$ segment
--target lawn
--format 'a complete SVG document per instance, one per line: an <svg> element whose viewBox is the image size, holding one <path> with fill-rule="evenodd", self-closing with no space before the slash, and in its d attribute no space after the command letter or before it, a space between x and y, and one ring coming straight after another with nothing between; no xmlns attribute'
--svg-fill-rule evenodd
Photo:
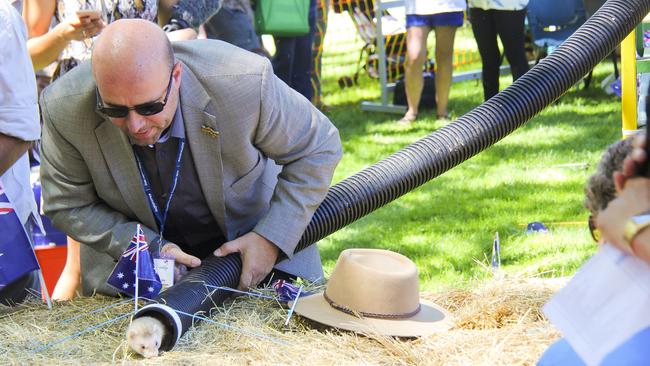
<svg viewBox="0 0 650 366"><path fill-rule="evenodd" d="M319 246L327 273L331 271L340 252L346 248L385 248L400 252L414 260L419 268L423 298L438 303L452 312L457 324L452 330L422 339L410 340L358 335L326 328L295 315L285 327L286 311L274 301L242 296L213 309L210 315L220 325L206 324L190 329L173 351L153 360L142 360L129 351L124 334L132 304L98 295L55 304L52 311L36 300L0 315L0 336L4 341L0 356L5 364L97 364L102 363L183 364L281 364L402 365L533 364L547 346L560 335L541 315L540 308L565 280L531 279L525 276L560 277L571 275L596 249L586 227L587 212L582 206L584 185L607 145L620 138L620 100L603 92L597 85L611 72L610 64L598 65L590 90L570 90L562 99L492 147L415 190L320 241ZM429 113L410 126L402 128L395 123L399 116L360 111L359 102L379 98L378 83L362 75L360 85L342 90L337 86L339 77L353 74L361 45L347 15L332 15L323 60L323 93L328 116L339 129L344 149L343 158L335 173L334 184L444 126ZM453 84L450 109L457 118L482 103L482 89L478 81ZM491 254L493 238L498 231L501 240L503 272L494 277L484 268ZM461 54L472 51L471 31L466 27L459 31L457 46ZM526 223L540 221L550 228L547 234L526 234ZM477 69L478 63L459 65L458 71ZM511 82L509 77L502 77L502 88ZM95 311L109 305L106 311Z"/></svg>
<svg viewBox="0 0 650 366"><path fill-rule="evenodd" d="M423 290L438 290L450 287L464 287L473 279L489 276L480 263L491 256L492 243L497 231L500 237L503 269L509 272L523 272L553 277L570 275L596 250L585 223L589 213L582 207L584 185L607 145L620 138L620 98L607 95L599 88L600 81L613 71L610 62L596 67L591 87L586 90L572 89L557 103L549 107L525 125L490 148L439 177L321 241L319 245L327 272L332 269L341 250L356 247L384 248L402 253L414 260L419 267ZM358 48L336 42L336 52L327 52L333 38L327 38L323 67L323 97L330 108L327 113L340 131L344 149L343 158L335 174L334 184L444 126L444 122L436 121L432 111L410 127L396 125L397 115L360 111L359 101L377 99L379 95L378 83L363 75L360 86L340 90L337 83L338 77L351 72L350 60L358 58ZM457 118L482 103L482 88L478 81L456 83L452 86L450 109ZM540 221L550 228L548 234L526 234L526 223ZM466 26L459 31L457 46L471 47L471 31ZM501 77L502 89L511 83L510 76ZM462 65L463 70L481 65Z"/></svg>

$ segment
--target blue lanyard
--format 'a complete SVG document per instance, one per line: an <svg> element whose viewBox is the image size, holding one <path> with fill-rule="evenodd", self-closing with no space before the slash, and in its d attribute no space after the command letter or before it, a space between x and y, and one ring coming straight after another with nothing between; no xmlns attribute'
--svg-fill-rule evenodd
<svg viewBox="0 0 650 366"><path fill-rule="evenodd" d="M173 179L169 194L165 206L164 212L161 212L154 198L150 184L141 161L137 154L134 154L139 170L145 193L152 211L160 229L159 239L162 244L165 222L168 214L170 203L177 185L180 172L182 155L185 143L185 138L180 138L177 156L173 175Z"/></svg>

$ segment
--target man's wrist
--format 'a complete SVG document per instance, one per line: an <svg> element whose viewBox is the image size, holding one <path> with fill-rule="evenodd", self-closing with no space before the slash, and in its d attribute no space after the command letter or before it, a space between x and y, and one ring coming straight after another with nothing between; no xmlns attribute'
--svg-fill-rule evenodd
<svg viewBox="0 0 650 366"><path fill-rule="evenodd" d="M283 249L273 241L269 239L264 235L263 235L254 229L252 232L257 235L263 239L274 248L276 249L276 254L277 252L276 259L276 263L282 260L287 258L287 256Z"/></svg>

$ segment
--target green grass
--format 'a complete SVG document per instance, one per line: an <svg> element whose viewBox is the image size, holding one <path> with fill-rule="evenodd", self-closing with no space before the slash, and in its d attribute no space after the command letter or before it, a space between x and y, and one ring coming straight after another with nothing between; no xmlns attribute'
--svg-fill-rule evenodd
<svg viewBox="0 0 650 366"><path fill-rule="evenodd" d="M596 250L586 226L587 211L582 206L584 185L607 145L620 138L620 99L605 94L599 87L600 81L612 71L611 63L597 66L590 90L572 89L557 103L547 108L539 115L492 147L406 195L322 240L319 245L326 271L331 270L340 252L347 248L383 248L400 252L414 260L418 264L423 289L435 290L447 287L463 287L476 278L480 279L490 275L477 261L485 262L490 255L495 232L499 232L502 249L502 262L504 271L542 273L546 276L565 276L571 274ZM359 87L340 90L336 82L341 72L328 74L324 69L324 101L332 107L327 114L340 131L345 154L335 174L334 184L444 126L429 113L408 128L396 126L397 115L364 112L359 109L359 101L378 98L378 84L365 77ZM458 117L482 103L482 89L478 81L471 81L452 85L450 109ZM551 229L548 234L526 235L524 226L531 221L542 221ZM501 78L502 89L510 83L510 76ZM325 53L324 65L336 62Z"/></svg>

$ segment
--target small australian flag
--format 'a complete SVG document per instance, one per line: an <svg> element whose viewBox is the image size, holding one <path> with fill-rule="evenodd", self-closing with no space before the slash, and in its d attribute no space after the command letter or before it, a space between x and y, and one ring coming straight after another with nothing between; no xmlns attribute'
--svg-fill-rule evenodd
<svg viewBox="0 0 650 366"><path fill-rule="evenodd" d="M149 252L147 243L143 231L138 223L136 235L132 239L126 251L123 253L113 271L109 277L107 283L122 293L135 297L136 295L136 282L137 284L137 296L152 299L160 292L162 285L160 279L153 266L153 260Z"/></svg>
<svg viewBox="0 0 650 366"><path fill-rule="evenodd" d="M0 286L0 290L28 272L39 269L39 266L32 247L26 232L4 190L0 182Z"/></svg>

